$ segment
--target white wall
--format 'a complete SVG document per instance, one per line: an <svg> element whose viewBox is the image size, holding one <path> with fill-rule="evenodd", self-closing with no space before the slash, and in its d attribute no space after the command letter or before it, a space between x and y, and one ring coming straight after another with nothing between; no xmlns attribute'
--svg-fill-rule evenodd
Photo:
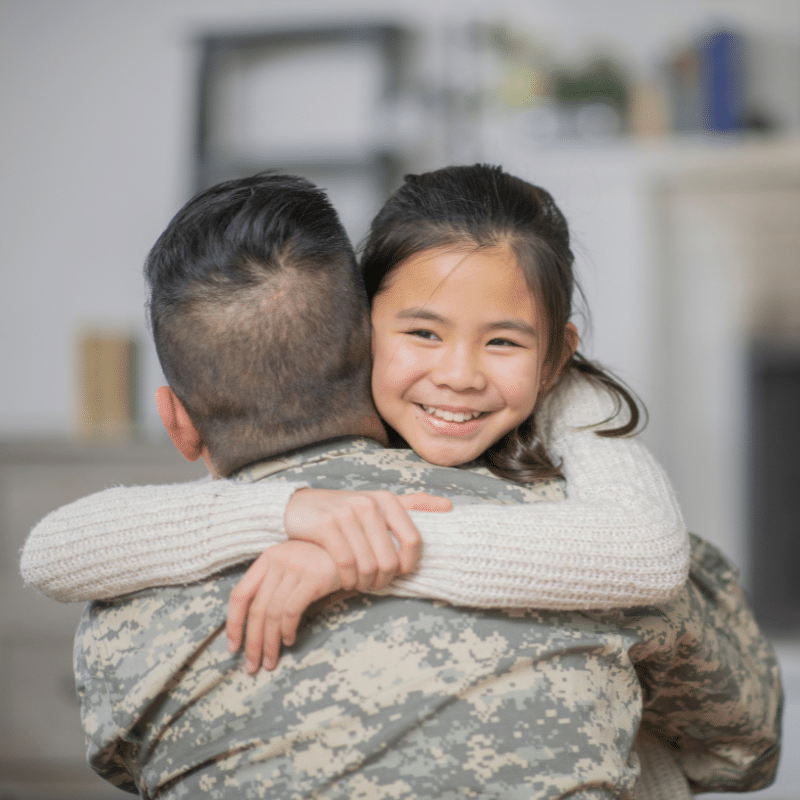
<svg viewBox="0 0 800 800"><path fill-rule="evenodd" d="M137 331L147 343L145 381L148 430L159 430L150 398L161 377L143 323L144 294L140 270L144 255L170 217L188 197L195 81L192 37L195 32L285 22L350 19L379 14L433 28L470 11L487 18L486 3L411 1L395 4L361 0L136 0L0 0L0 241L4 250L0 267L0 435L71 433L75 411L74 343L77 332L89 325L111 325ZM715 16L738 20L754 30L800 41L800 5L793 0L670 0L605 0L523 0L494 4L492 18L528 25L565 57L604 43L623 49L634 64L644 64ZM594 311L604 351L619 355L610 359L625 372L628 360L634 373L644 370L645 353L632 342L629 328L599 306ZM635 325L647 341L651 294L637 294L635 283L628 299ZM619 197L618 212L631 214L631 241L643 235L630 197ZM585 240L587 250L609 259L611 242ZM573 205L591 215L594 203L576 196ZM619 241L622 259L631 242Z"/></svg>

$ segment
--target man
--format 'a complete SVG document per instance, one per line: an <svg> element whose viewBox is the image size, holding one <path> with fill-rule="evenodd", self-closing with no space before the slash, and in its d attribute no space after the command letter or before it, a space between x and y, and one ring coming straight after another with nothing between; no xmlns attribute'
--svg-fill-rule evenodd
<svg viewBox="0 0 800 800"><path fill-rule="evenodd" d="M224 642L228 594L243 572L235 568L194 586L155 589L87 607L76 641L76 673L91 763L109 781L147 797L461 797L466 796L611 798L629 795L637 776L634 737L642 719L654 736L675 746L687 775L700 789L761 785L774 772L776 707L774 659L750 622L734 585L711 556L695 560L695 582L669 607L603 614L471 611L420 600L337 595L316 605L295 646L283 656L276 670L248 675ZM368 314L349 243L324 196L304 181L280 176L259 176L222 185L197 196L172 221L148 259L153 334L170 388L159 395L159 410L179 449L204 456L212 474L244 480L300 479L320 488L421 488L453 494L453 471L429 466L407 451L381 451L382 429L369 401ZM730 683L744 681L760 720L742 723L739 694ZM724 628L732 620L741 641L704 641L706 624ZM474 475L515 495L517 500L530 500L525 488ZM698 582L703 574L719 597L709 603ZM719 747L704 740L725 728L729 737ZM720 664L710 670L698 648ZM722 692L711 704L706 687ZM645 759L664 752L644 747Z"/></svg>

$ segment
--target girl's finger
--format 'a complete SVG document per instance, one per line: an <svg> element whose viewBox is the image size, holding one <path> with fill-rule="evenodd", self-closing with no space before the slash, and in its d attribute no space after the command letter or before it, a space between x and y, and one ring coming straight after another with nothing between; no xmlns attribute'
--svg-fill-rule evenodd
<svg viewBox="0 0 800 800"><path fill-rule="evenodd" d="M289 568L285 570L283 577L278 586L268 599L268 606L264 620L262 645L263 649L263 664L266 670L273 670L277 664L280 653L283 633L282 628L286 603L295 591L301 580L293 569Z"/></svg>
<svg viewBox="0 0 800 800"><path fill-rule="evenodd" d="M416 492L413 493L395 496L398 501L405 509L428 512L446 512L452 510L453 504L449 498L432 495L426 492Z"/></svg>
<svg viewBox="0 0 800 800"><path fill-rule="evenodd" d="M344 588L354 588L363 591L371 587L376 577L378 566L374 553L364 528L363 519L369 515L370 508L374 513L375 503L369 496L360 496L352 499L350 503L337 509L334 513L340 531L346 542L354 560L355 583L352 587L347 584L341 571ZM339 569L339 562L334 558Z"/></svg>
<svg viewBox="0 0 800 800"><path fill-rule="evenodd" d="M291 642L295 642L293 636L297 629L303 612L317 597L307 600L303 599L308 592L308 588L303 589L309 581L307 572L303 567L299 573L296 569L287 569L282 580L269 600L270 606L264 622L264 669L274 670L287 634L291 634ZM296 619L292 622L298 600L300 604ZM312 580L318 583L314 572Z"/></svg>
<svg viewBox="0 0 800 800"><path fill-rule="evenodd" d="M361 513L359 534L364 537L364 541L371 555L371 560L375 566L371 583L367 583L369 576L365 569L363 576L364 582L359 588L377 590L385 588L395 576L400 568L400 561L394 539L387 523L384 508L376 502L364 507Z"/></svg>
<svg viewBox="0 0 800 800"><path fill-rule="evenodd" d="M265 552L256 559L230 593L226 630L229 652L236 652L240 648L245 619L252 600L264 578L270 563L268 554Z"/></svg>
<svg viewBox="0 0 800 800"><path fill-rule="evenodd" d="M337 513L331 512L324 524L320 527L320 532L316 542L322 546L334 561L342 581L343 588L348 589L356 588L358 580L357 560L347 536L345 535Z"/></svg>
<svg viewBox="0 0 800 800"><path fill-rule="evenodd" d="M291 595L285 603L281 622L281 641L284 646L290 646L294 644L298 627L303 614L311 604L325 595L319 588L319 581L306 579L299 582Z"/></svg>
<svg viewBox="0 0 800 800"><path fill-rule="evenodd" d="M401 574L413 571L418 565L422 551L422 540L419 532L409 516L399 497L386 492L386 496L381 498L384 517L398 544L399 570Z"/></svg>
<svg viewBox="0 0 800 800"><path fill-rule="evenodd" d="M269 568L248 609L245 634L245 669L249 672L253 673L257 671L262 661L264 629L267 615L272 604L271 598L282 580L285 572L283 564L270 562Z"/></svg>

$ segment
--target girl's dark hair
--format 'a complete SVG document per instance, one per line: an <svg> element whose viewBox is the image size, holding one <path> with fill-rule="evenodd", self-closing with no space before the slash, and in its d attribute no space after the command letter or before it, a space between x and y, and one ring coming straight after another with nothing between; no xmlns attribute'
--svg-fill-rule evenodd
<svg viewBox="0 0 800 800"><path fill-rule="evenodd" d="M420 175L407 175L399 189L394 192L374 219L362 250L361 269L370 302L384 288L387 276L409 257L432 248L468 245L481 248L506 245L511 248L531 290L547 317L548 335L545 363L557 363L565 346L564 329L572 314L573 292L580 291L573 274L573 259L567 222L548 191L506 173L500 167L478 164L470 166L453 166ZM521 482L561 476L559 467L554 465L536 432L535 413L487 450L483 457L487 467L497 476ZM617 419L627 408L627 421L613 428L595 431L601 437L625 436L634 432L643 416L638 400L620 381L598 365L575 352L563 369L581 374L612 395L617 407L607 420L597 420L597 425Z"/></svg>

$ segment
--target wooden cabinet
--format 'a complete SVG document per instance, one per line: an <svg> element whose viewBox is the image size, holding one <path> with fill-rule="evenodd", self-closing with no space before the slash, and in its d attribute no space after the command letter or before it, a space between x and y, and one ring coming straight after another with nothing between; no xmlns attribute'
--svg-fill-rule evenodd
<svg viewBox="0 0 800 800"><path fill-rule="evenodd" d="M23 584L19 571L19 552L31 527L51 510L80 497L113 486L183 481L202 477L206 470L202 462L189 465L169 442L84 445L67 441L15 441L0 441L0 699L0 798L6 799L69 800L123 797L121 793L94 774L85 761L85 746L74 689L72 666L72 638L84 604L62 604L46 598Z"/></svg>

